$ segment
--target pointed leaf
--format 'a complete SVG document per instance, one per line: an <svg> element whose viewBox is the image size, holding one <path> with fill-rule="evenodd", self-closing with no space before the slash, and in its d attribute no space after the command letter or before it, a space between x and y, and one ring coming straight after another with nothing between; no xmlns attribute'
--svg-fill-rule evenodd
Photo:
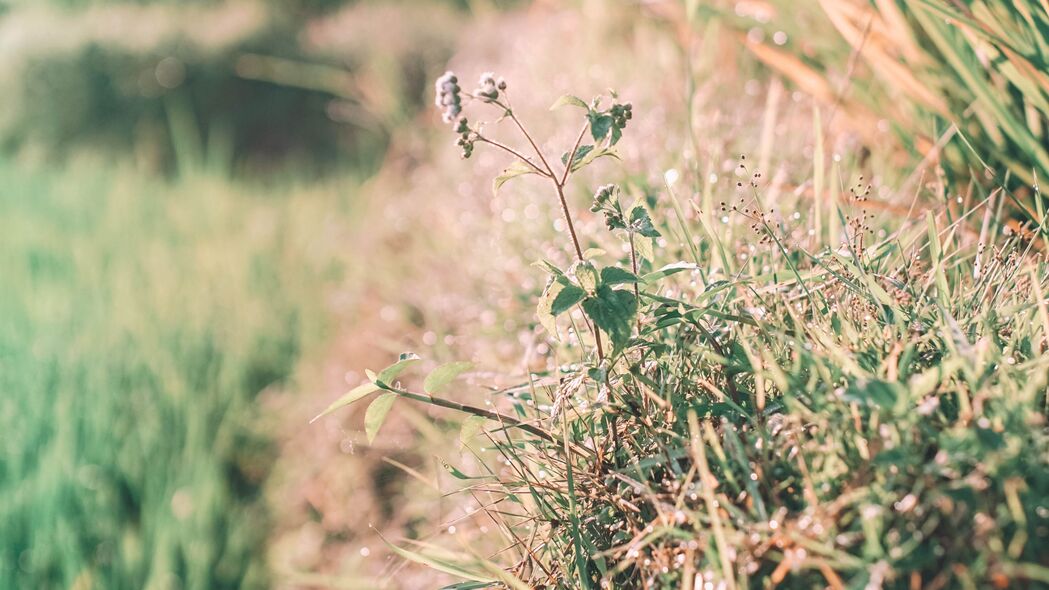
<svg viewBox="0 0 1049 590"><path fill-rule="evenodd" d="M574 285L568 285L561 288L553 300L551 306L550 313L555 317L568 310L580 302L586 296L586 292L582 289Z"/></svg>
<svg viewBox="0 0 1049 590"><path fill-rule="evenodd" d="M371 402L366 411L365 418L365 429L368 443L372 444L392 406L398 395L398 394L389 392L377 397Z"/></svg>
<svg viewBox="0 0 1049 590"><path fill-rule="evenodd" d="M619 155L617 151L610 147L602 147L590 151L583 157L576 160L573 165L572 170L574 172L585 167L597 159L608 156L619 160Z"/></svg>
<svg viewBox="0 0 1049 590"><path fill-rule="evenodd" d="M651 219L645 207L641 205L637 205L632 210L630 216L630 223L632 229L643 236L650 238L660 237L662 235L655 228Z"/></svg>
<svg viewBox="0 0 1049 590"><path fill-rule="evenodd" d="M443 460L438 458L443 467L454 477L461 480L482 480L491 478L492 476L480 475L482 476L470 476L460 471L460 470Z"/></svg>
<svg viewBox="0 0 1049 590"><path fill-rule="evenodd" d="M515 161L501 172L493 181L493 193L495 193L508 181L519 176L536 173L535 168L520 161Z"/></svg>
<svg viewBox="0 0 1049 590"><path fill-rule="evenodd" d="M356 387L342 396L330 405L322 412L309 421L312 423L336 410L353 403L380 389L375 383L367 382Z"/></svg>
<svg viewBox="0 0 1049 590"><path fill-rule="evenodd" d="M424 382L424 391L429 394L437 393L442 390L464 372L469 370L474 366L471 362L453 362L442 365L433 370L426 378Z"/></svg>
<svg viewBox="0 0 1049 590"><path fill-rule="evenodd" d="M596 267L589 261L584 260L573 264L573 273L581 287L588 292L592 292L596 289L598 282L598 273Z"/></svg>
<svg viewBox="0 0 1049 590"><path fill-rule="evenodd" d="M552 277L560 277L565 273L551 262L545 259L540 259L531 265L539 268L544 269L551 273Z"/></svg>
<svg viewBox="0 0 1049 590"><path fill-rule="evenodd" d="M459 436L460 448L465 447L469 447L472 440L479 435L483 428L486 419L481 416L472 416L467 417L464 421L461 428Z"/></svg>
<svg viewBox="0 0 1049 590"><path fill-rule="evenodd" d="M613 125L613 120L611 116L594 112L590 112L588 116L590 120L591 133L594 140L599 141L603 139L607 136Z"/></svg>
<svg viewBox="0 0 1049 590"><path fill-rule="evenodd" d="M605 267L600 271L601 284L608 285L612 285L628 283L636 283L639 281L638 277L631 272L618 267Z"/></svg>
<svg viewBox="0 0 1049 590"><path fill-rule="evenodd" d="M589 297L583 301L582 305L587 314L595 324L609 335L615 348L620 349L628 342L631 335L632 325L637 309L637 302L632 292L621 290L615 290L607 285L600 285L597 290L595 296Z"/></svg>
<svg viewBox="0 0 1049 590"><path fill-rule="evenodd" d="M588 144L578 146L572 159L572 167L574 171L577 167L578 163L594 150L594 146L589 144ZM567 165L569 153L565 152L561 159L563 164Z"/></svg>
<svg viewBox="0 0 1049 590"><path fill-rule="evenodd" d="M699 268L697 264L685 262L678 262L666 265L659 269L650 273L646 274L642 277L642 281L646 283L652 283L674 274L681 272L694 270Z"/></svg>
<svg viewBox="0 0 1049 590"><path fill-rule="evenodd" d="M382 370L376 377L374 381L377 385L391 386L399 375L405 370L411 366L417 363L422 359L416 355L410 355L408 356L402 355L404 358Z"/></svg>
<svg viewBox="0 0 1049 590"><path fill-rule="evenodd" d="M493 583L497 580L486 573L469 570L467 565L426 555L420 552L415 552L396 546L383 538L383 542L393 551L404 558L428 567L434 570L472 581Z"/></svg>
<svg viewBox="0 0 1049 590"><path fill-rule="evenodd" d="M566 94L557 99L550 108L550 110L555 110L564 106L576 106L585 109L589 109L588 105L584 101L577 97L572 95Z"/></svg>
<svg viewBox="0 0 1049 590"><path fill-rule="evenodd" d="M558 339L556 327L555 317L552 311L553 303L560 292L566 286L562 283L557 281L552 281L543 292L537 304L537 315L540 323L555 340Z"/></svg>
<svg viewBox="0 0 1049 590"><path fill-rule="evenodd" d="M650 261L654 261L654 253L655 249L654 244L654 239L647 238L643 237L636 237L634 241L635 248L638 255L643 258Z"/></svg>

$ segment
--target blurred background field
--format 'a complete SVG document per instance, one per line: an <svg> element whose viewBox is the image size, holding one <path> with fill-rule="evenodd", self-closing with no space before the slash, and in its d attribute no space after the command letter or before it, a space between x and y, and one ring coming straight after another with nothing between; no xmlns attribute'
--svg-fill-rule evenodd
<svg viewBox="0 0 1049 590"><path fill-rule="evenodd" d="M636 140L623 145L625 168L651 174L680 166L704 178L728 177L739 153L750 153L783 194L821 196L847 166L894 188L939 179L954 186L995 182L1013 189L1021 214L1041 220L1043 203L1022 185L1047 174L1047 14L1038 2L981 2L943 9L924 2L517 2L492 0L141 2L51 0L0 3L0 239L0 588L124 588L431 587L434 577L387 558L375 531L425 538L437 525L463 516L424 480L448 477L434 456L457 457L454 422L406 409L373 449L360 434L361 411L307 426L307 420L342 390L404 349L428 350L435 359L472 358L492 370L523 371L535 360L534 303L519 293L542 288L528 264L551 253L550 202L526 188L492 198L489 179L503 161L481 156L474 171L459 161L430 107L431 80L450 64L472 74L494 68L522 88L521 108L539 117L557 95L618 89L638 106ZM414 479L384 456L426 475Z"/></svg>

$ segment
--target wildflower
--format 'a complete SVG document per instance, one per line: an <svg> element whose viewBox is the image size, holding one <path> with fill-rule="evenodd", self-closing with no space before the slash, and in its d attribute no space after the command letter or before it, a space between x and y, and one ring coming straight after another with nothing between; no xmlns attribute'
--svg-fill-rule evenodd
<svg viewBox="0 0 1049 590"><path fill-rule="evenodd" d="M452 71L448 71L436 80L435 85L435 104L438 108L443 110L442 118L445 123L452 123L462 110L461 105L462 100L457 78Z"/></svg>
<svg viewBox="0 0 1049 590"><path fill-rule="evenodd" d="M610 111L615 126L619 128L623 128L626 126L626 122L632 118L632 107L631 103L626 103L624 104L614 104Z"/></svg>
<svg viewBox="0 0 1049 590"><path fill-rule="evenodd" d="M598 212L608 203L616 187L614 184L607 184L602 186L595 192L593 205L590 210L593 212Z"/></svg>
<svg viewBox="0 0 1049 590"><path fill-rule="evenodd" d="M456 145L462 148L462 158L467 159L471 156L474 148L474 144L477 138L477 134L470 128L467 117L460 117L456 123L455 132L460 135L456 141Z"/></svg>
<svg viewBox="0 0 1049 590"><path fill-rule="evenodd" d="M499 98L499 92L507 87L506 83L502 78L496 79L494 73L490 72L486 72L481 75L479 81L479 87L473 92L476 96L485 102L493 102Z"/></svg>

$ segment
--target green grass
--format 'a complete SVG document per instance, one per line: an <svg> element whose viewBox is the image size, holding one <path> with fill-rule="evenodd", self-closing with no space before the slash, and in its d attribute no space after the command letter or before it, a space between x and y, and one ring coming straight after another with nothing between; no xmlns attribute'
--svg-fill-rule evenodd
<svg viewBox="0 0 1049 590"><path fill-rule="evenodd" d="M882 141L874 131L880 118L894 123L898 142L918 157L923 157L941 142L946 173L964 180L971 176L986 182L994 174L996 183L1018 187L1029 203L1041 198L1028 188L1049 173L1049 77L1045 73L1049 59L1049 17L1044 4L1033 0L1014 1L944 2L917 0L872 3L862 0L800 4L778 0L768 3L778 16L763 26L751 19L718 13L732 26L744 32L758 25L766 40L746 43L762 61L826 103L832 103L872 145ZM773 40L775 34L784 35L779 42ZM847 85L841 78L847 72Z"/></svg>
<svg viewBox="0 0 1049 590"><path fill-rule="evenodd" d="M554 373L537 375L491 396L500 417L481 409L456 408L489 419L481 430L501 457L454 473L463 495L477 500L477 525L496 522L504 533L495 536L457 521L456 551L415 542L400 555L467 579L535 587L695 589L694 580L721 588L966 588L1049 587L1049 437L1047 431L1049 344L1049 267L1016 238L983 242L977 231L930 213L874 225L890 231L862 247L850 223L848 245L832 251L805 236L806 223L730 211L717 237L692 228L702 239L700 263L691 273L653 274L641 286L640 327L622 353L611 357L606 404L589 334L555 344ZM413 394L415 378L402 374L400 388L385 386L381 372L376 383L409 399L455 409L454 405ZM660 264L689 256L677 236L657 258ZM722 269L717 261L741 259L717 252L725 241L747 259ZM505 549L504 572L482 557ZM842 214L865 214L863 202L849 201ZM987 214L989 236L1001 230L993 214ZM598 254L594 264L627 264ZM664 235L676 235L671 224L660 225ZM756 223L751 231L735 222Z"/></svg>
<svg viewBox="0 0 1049 590"><path fill-rule="evenodd" d="M816 234L807 199L780 195L774 214L764 206L766 183L739 165L740 181L724 177L716 190L732 199L716 212L715 228L702 223L700 213L680 206L672 190L638 181L624 183L625 202L643 197L667 243L642 255L639 280L633 279L622 237L583 223L582 243L593 248L586 263L553 272L556 299L539 313L561 314L559 341L544 322L550 370L504 376L510 387L460 386L454 395L473 400L487 392L488 404L468 407L430 394L422 373L401 363L372 376L373 388L349 396L348 403L380 388L406 399L470 414L462 439L484 438L489 451L449 469L471 518L454 519L455 537L404 540L399 555L474 583L456 587L639 588L677 589L720 588L1049 588L1049 303L1049 268L1035 244L1007 231L1001 203L976 191L960 204L930 195L908 212L882 213L867 197L870 187L856 184L837 205L838 233ZM628 299L637 280L640 303L590 316L614 343L618 326L606 320L614 312L628 334L603 360L590 326L571 308L609 289ZM679 185L680 195L699 195L704 178L692 175Z"/></svg>
<svg viewBox="0 0 1049 590"><path fill-rule="evenodd" d="M0 562L0 588L256 588L268 585L262 552L268 517L259 492L273 458L272 441L259 431L256 395L265 387L288 380L303 349L317 340L325 269L302 258L305 240L333 200L317 196L274 198L252 195L218 180L198 179L172 185L98 167L67 170L27 169L0 162L0 277Z"/></svg>

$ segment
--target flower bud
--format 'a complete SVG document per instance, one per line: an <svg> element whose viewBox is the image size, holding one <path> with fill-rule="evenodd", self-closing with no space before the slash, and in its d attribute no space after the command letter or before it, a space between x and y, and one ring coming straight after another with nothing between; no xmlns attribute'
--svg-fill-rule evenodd
<svg viewBox="0 0 1049 590"><path fill-rule="evenodd" d="M442 116L442 120L446 123L452 123L461 112L461 90L457 83L457 78L451 71L447 71L435 81L435 105L443 111Z"/></svg>

